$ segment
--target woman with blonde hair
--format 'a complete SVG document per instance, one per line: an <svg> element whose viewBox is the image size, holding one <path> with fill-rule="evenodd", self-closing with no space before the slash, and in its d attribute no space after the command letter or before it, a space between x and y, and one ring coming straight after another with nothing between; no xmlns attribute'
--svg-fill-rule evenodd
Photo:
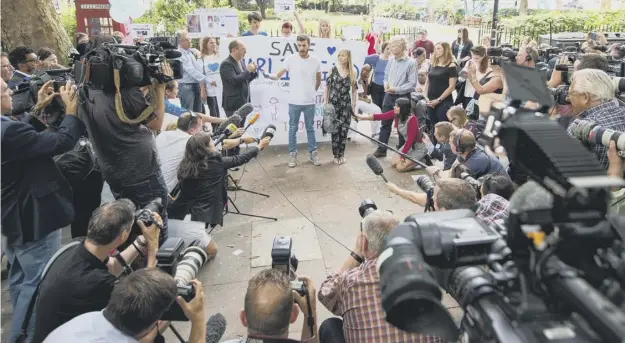
<svg viewBox="0 0 625 343"><path fill-rule="evenodd" d="M356 72L353 65L351 53L347 48L339 51L337 64L332 69L331 73L326 81L325 95L325 104L330 104L334 107L337 119L346 124L340 126L337 133L332 133L332 148L335 164L344 164L346 161L344 155L347 138L348 129L351 119L355 114L356 103L357 99L357 83Z"/></svg>
<svg viewBox="0 0 625 343"><path fill-rule="evenodd" d="M201 94L201 99L207 103L210 116L219 118L220 116L219 106L217 98L217 92L218 86L217 81L219 78L219 66L218 45L216 37L204 37L201 41L200 48L202 64L202 70L204 75L208 76L210 81L200 84ZM213 124L213 128L214 130L217 124Z"/></svg>
<svg viewBox="0 0 625 343"><path fill-rule="evenodd" d="M318 37L321 38L334 38L332 37L332 33L331 26L329 20L325 19L320 19L319 22L318 33Z"/></svg>
<svg viewBox="0 0 625 343"><path fill-rule="evenodd" d="M431 64L424 90L428 108L428 116L430 120L431 132L436 123L443 121L447 121L446 113L453 103L453 98L452 93L455 89L455 86L458 75L456 65L452 54L450 45L445 42L435 44L435 48L431 58Z"/></svg>

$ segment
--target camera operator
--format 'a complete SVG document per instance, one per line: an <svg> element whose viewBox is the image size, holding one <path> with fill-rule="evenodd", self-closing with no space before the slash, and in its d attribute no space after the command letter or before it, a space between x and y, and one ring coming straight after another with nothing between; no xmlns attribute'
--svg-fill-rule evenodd
<svg viewBox="0 0 625 343"><path fill-rule="evenodd" d="M605 128L621 132L625 131L625 107L619 105L615 98L615 89L614 84L611 79L605 72L594 69L586 69L577 71L573 75L571 85L568 93L576 118L586 120L592 121ZM593 149L600 163L607 169L608 163L606 148L600 144L596 144ZM567 130L570 136L572 135L571 126L570 124Z"/></svg>
<svg viewBox="0 0 625 343"><path fill-rule="evenodd" d="M259 142L257 147L249 147L245 153L232 156L223 156L216 150L210 134L201 132L190 137L186 145L185 153L178 170L178 180L180 188L180 193L175 201L171 203L168 209L171 218L183 220L187 214L191 214L191 220L204 222L212 226L223 225L223 218L224 210L227 205L227 170L236 167L246 164L270 143L270 138L266 137Z"/></svg>
<svg viewBox="0 0 625 343"><path fill-rule="evenodd" d="M155 83L153 87L155 92L154 99L150 99L156 109L142 123L132 124L122 121L117 112L115 97L117 92L113 89L92 86L84 95L84 105L80 107L80 116L85 122L88 134L97 157L100 171L116 199L127 198L134 202L138 208L142 208L155 198L161 198L164 206L161 215L164 225L160 237L163 242L167 237L167 214L166 209L168 197L167 187L160 170L154 135L161 129L165 111L165 83ZM140 87L121 88L120 94L123 110L128 118L136 120L149 105ZM162 68L163 74L170 76L174 74L168 63L163 63Z"/></svg>
<svg viewBox="0 0 625 343"><path fill-rule="evenodd" d="M535 68L536 64L539 60L538 51L534 47L530 46L522 46L519 50L518 54L516 56L515 60L516 64L528 67Z"/></svg>
<svg viewBox="0 0 625 343"><path fill-rule="evenodd" d="M432 199L435 211L439 211L461 209L471 209L476 203L476 190L467 181L459 179L449 178L437 180L434 187ZM428 199L427 193L419 193L399 188L397 185L389 182L387 185L390 191L400 196L405 199L414 203L422 207L426 206Z"/></svg>
<svg viewBox="0 0 625 343"><path fill-rule="evenodd" d="M586 69L594 69L601 70L607 73L609 64L606 57L598 54L584 54L577 60L573 63L574 69L572 70L576 71ZM554 69L551 76L550 80L548 83L548 87L555 88L561 85L565 84L565 80L563 80L562 75L562 71ZM570 64L570 62L566 56L561 56L557 64L563 65Z"/></svg>
<svg viewBox="0 0 625 343"><path fill-rule="evenodd" d="M84 313L56 329L45 339L44 343L142 343L153 342L158 335L162 322L158 321L176 300L185 314L191 323L191 328L188 343L204 343L206 339L206 329L204 309L204 293L201 282L191 281L195 289L195 297L188 303L177 294L177 286L174 278L155 267L134 272L119 283L112 292L110 300L103 311Z"/></svg>
<svg viewBox="0 0 625 343"><path fill-rule="evenodd" d="M492 224L496 222L503 222L508 218L509 212L509 202L508 202L514 191L514 185L507 175L495 175L489 174L482 178L480 189L481 197L474 208L476 217L480 218L488 224Z"/></svg>
<svg viewBox="0 0 625 343"><path fill-rule="evenodd" d="M297 320L300 310L304 316L303 325L301 333L301 342L310 342L319 343L319 338L316 334L317 330L316 291L312 279L300 275L299 280L305 283L308 296L302 296L292 289L290 279L283 271L275 269L265 269L250 279L245 297L244 308L240 314L240 319L243 326L247 327L248 337L239 339L230 340L222 343L239 343L266 342L278 343L299 342L288 338L289 334L289 326ZM310 312L314 321L313 333L311 331L307 321ZM310 300L310 311L309 311L306 297Z"/></svg>
<svg viewBox="0 0 625 343"><path fill-rule="evenodd" d="M37 103L33 115L27 116L31 123L16 121L3 116L1 121L2 139L1 149L2 173L1 184L2 188L1 205L2 220L1 227L3 237L4 251L11 266L8 277L8 284L13 310L11 333L9 341L13 342L19 334L27 311L28 304L36 288L45 265L60 246L61 240L61 233L60 229L70 224L74 216L71 188L56 166L53 156L69 151L75 146L85 127L75 114L78 101L75 91L69 83L61 87L58 94L53 91L52 82L47 82L39 90ZM47 132L44 125L37 120L37 110L46 107L56 96L60 96L65 105L66 116L56 132ZM3 115L12 112L11 91L3 80L0 80L1 105Z"/></svg>
<svg viewBox="0 0 625 343"><path fill-rule="evenodd" d="M331 275L321 284L318 295L319 302L335 315L343 317L326 319L319 327L319 339L321 343L338 343L345 342L349 343L368 342L443 342L437 337L406 332L398 329L386 321L380 296L380 277L377 267L378 257L382 250L386 236L393 230L398 223L397 219L388 211L375 210L366 216L362 223L362 231L357 234L356 245L352 253L337 272Z"/></svg>
<svg viewBox="0 0 625 343"><path fill-rule="evenodd" d="M117 279L122 273L124 266L116 259L110 257L110 252L115 250L127 241L135 220L135 206L129 199L122 199L104 204L95 210L90 220L86 238L60 255L52 262L46 275L39 286L34 320L36 324L35 332L32 343L41 343L47 335L61 325L82 314L103 309L109 300ZM156 267L156 255L158 248L159 230L156 223L146 227L142 221L136 221L142 233L130 246L120 253L126 263L131 264L138 255L143 254L140 249L147 246L147 268ZM154 222L160 222L159 214L153 214Z"/></svg>

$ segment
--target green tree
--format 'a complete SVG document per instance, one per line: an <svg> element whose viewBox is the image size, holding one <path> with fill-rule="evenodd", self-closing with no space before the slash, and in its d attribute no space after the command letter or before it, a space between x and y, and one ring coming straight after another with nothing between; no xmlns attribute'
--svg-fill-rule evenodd
<svg viewBox="0 0 625 343"><path fill-rule="evenodd" d="M150 23L157 26L162 26L165 31L161 34L173 34L177 31L185 27L186 23L186 15L194 10L197 2L202 0L188 2L185 0L156 0L153 4L151 9L146 12L142 17L132 22L139 23Z"/></svg>
<svg viewBox="0 0 625 343"><path fill-rule="evenodd" d="M61 22L70 39L75 36L77 30L76 11L74 6L67 6L62 11L60 16Z"/></svg>

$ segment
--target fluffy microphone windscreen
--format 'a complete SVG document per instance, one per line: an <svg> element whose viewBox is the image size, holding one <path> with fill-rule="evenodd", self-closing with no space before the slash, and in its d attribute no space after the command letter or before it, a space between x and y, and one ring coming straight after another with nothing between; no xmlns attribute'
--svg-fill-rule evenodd
<svg viewBox="0 0 625 343"><path fill-rule="evenodd" d="M221 339L225 332L227 326L227 322L224 316L220 313L216 313L216 314L210 317L206 323L206 343L218 343Z"/></svg>
<svg viewBox="0 0 625 343"><path fill-rule="evenodd" d="M182 55L180 51L174 50L165 50L165 56L167 59L171 59L180 58Z"/></svg>
<svg viewBox="0 0 625 343"><path fill-rule="evenodd" d="M372 170L375 175L379 175L383 174L383 169L376 157L372 156L374 155L369 154L366 158L366 162L370 169Z"/></svg>
<svg viewBox="0 0 625 343"><path fill-rule="evenodd" d="M253 124L259 119L260 115L261 114L257 113L255 114L251 117L249 121L249 125L252 125Z"/></svg>
<svg viewBox="0 0 625 343"><path fill-rule="evenodd" d="M238 127L241 122L241 118L238 114L234 114L228 118L223 122L219 124L219 125L215 130L214 134L217 135L222 134L226 127L227 127L231 124L233 124Z"/></svg>
<svg viewBox="0 0 625 343"><path fill-rule="evenodd" d="M246 117L248 115L252 112L254 111L254 107L251 103L247 103L243 105L239 108L239 109L235 111L235 115L237 114L242 118Z"/></svg>
<svg viewBox="0 0 625 343"><path fill-rule="evenodd" d="M516 190L510 199L510 213L521 213L526 211L551 209L553 205L553 195L536 182L532 180L528 181Z"/></svg>

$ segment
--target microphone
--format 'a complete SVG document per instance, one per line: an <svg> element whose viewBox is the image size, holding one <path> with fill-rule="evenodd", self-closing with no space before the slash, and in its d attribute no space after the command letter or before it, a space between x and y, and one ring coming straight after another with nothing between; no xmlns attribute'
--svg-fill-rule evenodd
<svg viewBox="0 0 625 343"><path fill-rule="evenodd" d="M247 126L245 127L245 131L246 130L257 121L260 116L260 114L259 113L255 113L250 119Z"/></svg>
<svg viewBox="0 0 625 343"><path fill-rule="evenodd" d="M269 136L270 140L273 139L273 138L275 134L276 128L273 124L269 124L265 129L261 136L261 140L262 139Z"/></svg>
<svg viewBox="0 0 625 343"><path fill-rule="evenodd" d="M181 52L176 50L165 50L164 56L168 59L172 59L179 58L182 56Z"/></svg>
<svg viewBox="0 0 625 343"><path fill-rule="evenodd" d="M238 127L241 122L241 116L235 113L224 121L218 125L218 126L215 130L214 135L217 135L222 134L225 129L231 124L233 124Z"/></svg>
<svg viewBox="0 0 625 343"><path fill-rule="evenodd" d="M237 110L236 110L234 114L240 116L240 118L244 118L248 115L254 111L254 107L251 103L247 103L243 105Z"/></svg>
<svg viewBox="0 0 625 343"><path fill-rule="evenodd" d="M205 342L208 343L219 343L219 342L224 334L227 326L227 322L224 316L220 313L216 313L210 317L206 323L206 338Z"/></svg>
<svg viewBox="0 0 625 343"><path fill-rule="evenodd" d="M378 175L382 177L385 182L389 182L383 174L383 169L376 157L370 154L366 156L366 162L369 167L373 172L376 175Z"/></svg>
<svg viewBox="0 0 625 343"><path fill-rule="evenodd" d="M214 139L215 140L214 145L216 146L221 143L222 143L224 139L225 139L231 135L237 130L237 126L235 124L231 124L227 126L221 135Z"/></svg>

